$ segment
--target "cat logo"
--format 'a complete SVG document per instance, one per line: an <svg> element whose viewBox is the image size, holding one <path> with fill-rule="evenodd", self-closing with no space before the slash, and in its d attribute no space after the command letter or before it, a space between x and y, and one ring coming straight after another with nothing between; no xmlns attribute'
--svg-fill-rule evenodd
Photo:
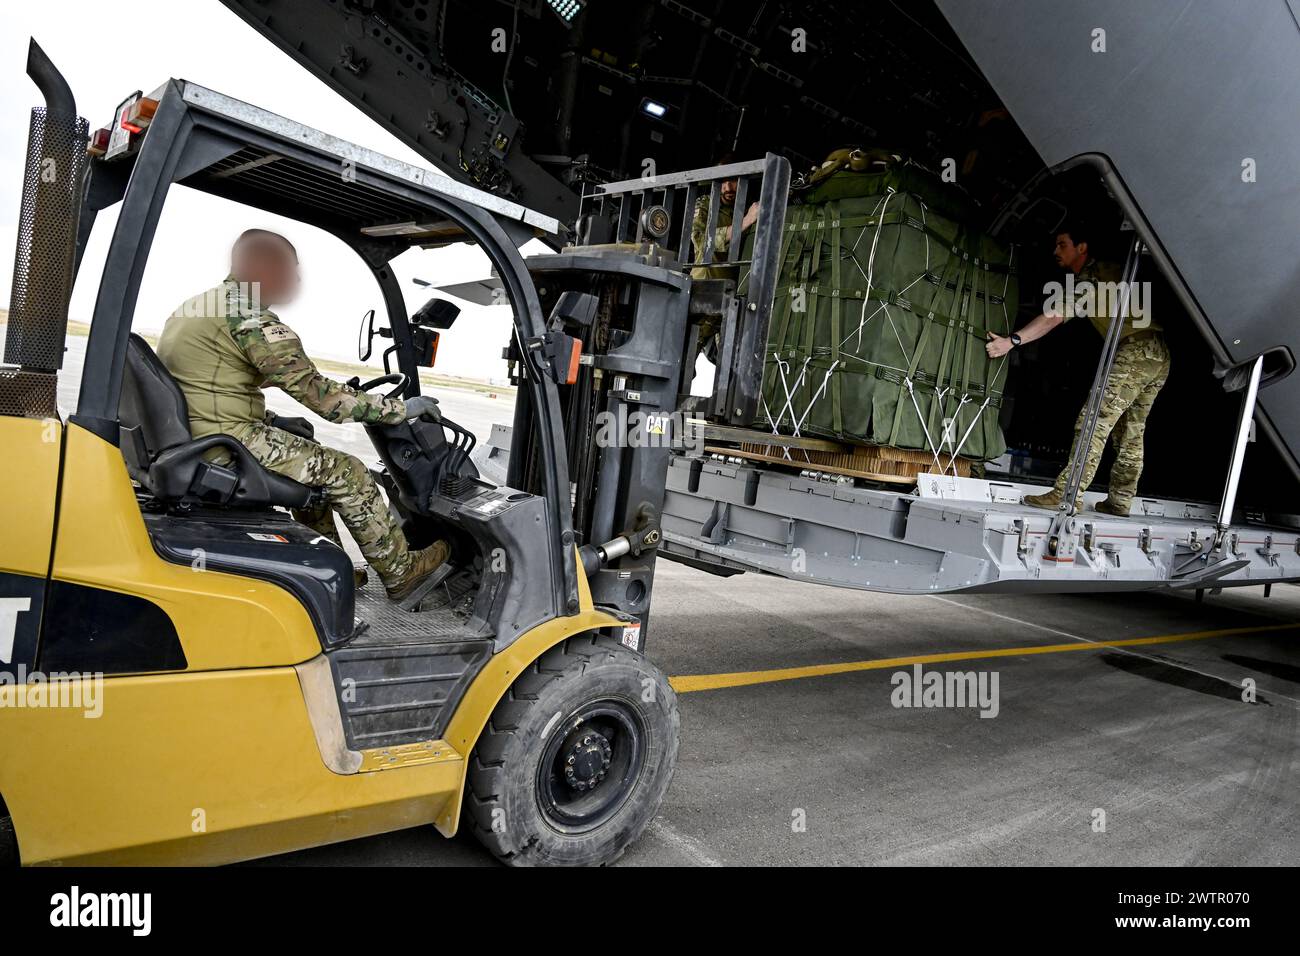
<svg viewBox="0 0 1300 956"><path fill-rule="evenodd" d="M19 614L30 610L31 598L0 598L0 664L7 664L11 663L16 634Z"/></svg>

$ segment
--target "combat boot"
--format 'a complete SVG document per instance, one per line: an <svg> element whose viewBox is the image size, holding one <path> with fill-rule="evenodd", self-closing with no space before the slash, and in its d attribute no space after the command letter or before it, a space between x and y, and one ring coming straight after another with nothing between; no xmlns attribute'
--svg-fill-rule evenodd
<svg viewBox="0 0 1300 956"><path fill-rule="evenodd" d="M1094 510L1100 513L1120 517L1129 517L1131 510L1131 506L1126 507L1115 504L1110 497L1108 497L1098 502L1094 505Z"/></svg>
<svg viewBox="0 0 1300 956"><path fill-rule="evenodd" d="M1029 506L1051 510L1058 510L1062 501L1062 494L1054 488L1043 494L1035 495L1024 495L1023 502Z"/></svg>
<svg viewBox="0 0 1300 956"><path fill-rule="evenodd" d="M419 551L411 552L411 563L406 572L392 579L384 582L385 589L389 598L397 603L411 594L419 584L446 562L450 554L449 545L444 541L437 541L432 545Z"/></svg>

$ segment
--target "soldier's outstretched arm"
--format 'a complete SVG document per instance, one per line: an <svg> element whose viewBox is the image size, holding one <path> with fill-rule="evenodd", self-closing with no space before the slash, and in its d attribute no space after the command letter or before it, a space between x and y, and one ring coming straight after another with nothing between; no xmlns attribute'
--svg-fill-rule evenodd
<svg viewBox="0 0 1300 956"><path fill-rule="evenodd" d="M1037 340L1048 334L1066 319L1063 315L1053 312L1046 312L1036 317L1017 331L1022 345ZM1014 347L1010 336L1000 336L989 330L987 336L986 351L990 358L998 358L1008 353Z"/></svg>
<svg viewBox="0 0 1300 956"><path fill-rule="evenodd" d="M232 335L250 362L263 377L264 384L280 388L312 411L331 422L357 422L373 424L395 424L407 418L403 400L373 396L323 376L306 354L296 333L272 316L265 314L257 317L231 316Z"/></svg>

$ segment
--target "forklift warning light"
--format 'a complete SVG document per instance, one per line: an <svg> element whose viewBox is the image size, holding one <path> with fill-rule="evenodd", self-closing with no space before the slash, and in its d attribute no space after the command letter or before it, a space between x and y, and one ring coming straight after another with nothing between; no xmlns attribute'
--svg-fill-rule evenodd
<svg viewBox="0 0 1300 956"><path fill-rule="evenodd" d="M146 97L141 97L124 110L121 120L121 127L132 133L141 133L149 126L155 114L158 103L154 100Z"/></svg>
<svg viewBox="0 0 1300 956"><path fill-rule="evenodd" d="M92 140L88 152L105 160L112 160L133 153L142 140L138 137L150 124L155 114L158 103L156 99L144 96L138 91L122 101L115 110L113 122L107 128L109 136L106 143L100 144L98 132Z"/></svg>
<svg viewBox="0 0 1300 956"><path fill-rule="evenodd" d="M108 127L102 127L91 134L87 149L88 154L96 157L103 156L108 149L111 131Z"/></svg>
<svg viewBox="0 0 1300 956"><path fill-rule="evenodd" d="M567 371L564 380L564 384L571 385L577 382L582 350L582 341L574 337L571 341L571 349Z"/></svg>
<svg viewBox="0 0 1300 956"><path fill-rule="evenodd" d="M582 352L581 340L557 330L551 330L543 335L527 340L527 346L539 370L550 377L557 384L571 385L576 383L581 364Z"/></svg>

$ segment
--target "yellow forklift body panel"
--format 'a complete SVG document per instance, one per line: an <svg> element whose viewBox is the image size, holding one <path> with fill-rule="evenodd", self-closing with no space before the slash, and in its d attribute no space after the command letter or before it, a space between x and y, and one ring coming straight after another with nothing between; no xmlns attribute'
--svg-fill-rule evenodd
<svg viewBox="0 0 1300 956"><path fill-rule="evenodd" d="M391 772L342 775L331 772L322 760L293 667L104 679L101 716L95 718L67 707L5 707L0 774L24 863L133 864L215 864L268 855L431 822L460 782L463 757L447 748L446 759ZM32 693L32 684L19 689L24 697Z"/></svg>
<svg viewBox="0 0 1300 956"><path fill-rule="evenodd" d="M158 604L176 627L189 667L181 672L104 677L93 708L47 706L50 686L34 683L0 689L0 788L14 821L24 864L217 864L259 857L435 822L449 836L456 831L468 756L492 710L515 678L546 650L575 634L623 622L593 607L585 576L579 575L580 613L553 619L529 631L490 660L468 688L442 740L427 748L379 748L362 752L358 773L335 773L325 763L295 667L322 652L308 614L288 591L254 579L169 564L154 552L119 450L73 424L67 430L54 578L135 595ZM0 419L0 438L17 470L4 477L9 505L5 516L19 532L5 549L12 569L45 575L54 497L32 502L32 490L55 488L58 465L57 426L34 420Z"/></svg>
<svg viewBox="0 0 1300 956"><path fill-rule="evenodd" d="M313 658L321 649L312 621L300 602L287 590L257 579L166 562L153 548L120 450L73 423L68 428L53 579L132 594L157 604L174 623L190 671L292 665Z"/></svg>
<svg viewBox="0 0 1300 956"><path fill-rule="evenodd" d="M0 527L4 528L3 570L44 578L48 572L58 482L59 460L63 426L56 418L47 420L0 416L0 447L6 449L5 468L0 470Z"/></svg>

